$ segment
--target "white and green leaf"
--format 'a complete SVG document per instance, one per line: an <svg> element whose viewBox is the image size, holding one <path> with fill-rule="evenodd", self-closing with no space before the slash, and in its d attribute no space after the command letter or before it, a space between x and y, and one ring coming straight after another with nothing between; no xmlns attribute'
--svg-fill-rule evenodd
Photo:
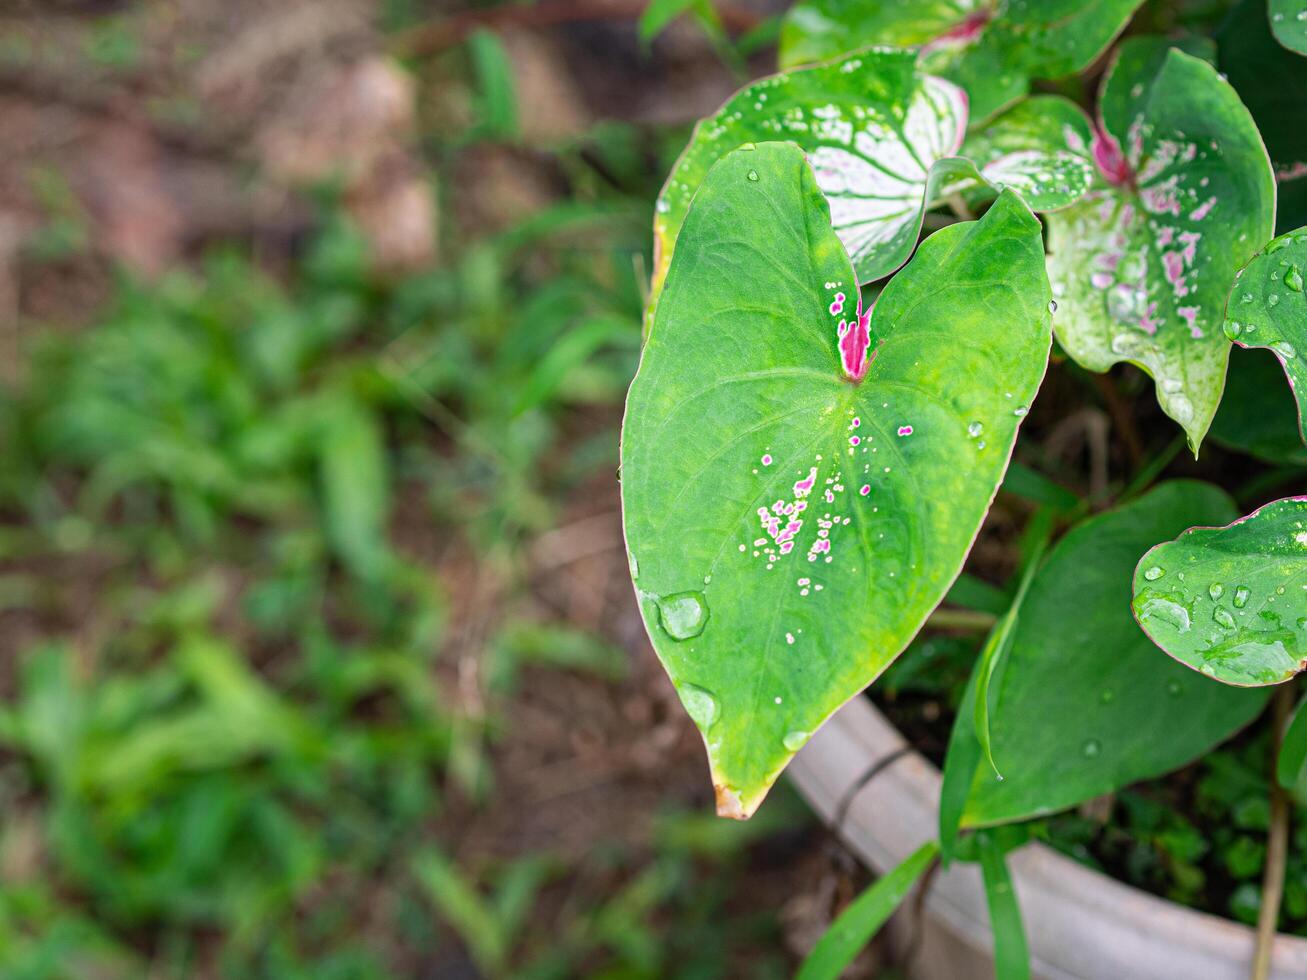
<svg viewBox="0 0 1307 980"><path fill-rule="evenodd" d="M1220 402L1230 345L1222 330L1224 303L1235 273L1271 235L1275 202L1274 177L1254 122L1232 89L1207 62L1173 49L1168 52L1157 75L1123 73L1150 62L1131 55L1132 38L1107 79L1102 100L1104 133L1095 145L1096 160L1110 185L1049 216L1048 266L1059 308L1056 335L1068 354L1089 370L1104 371L1122 360L1138 365L1155 379L1159 404L1184 430L1196 453Z"/></svg>
<svg viewBox="0 0 1307 980"><path fill-rule="evenodd" d="M715 114L700 122L657 199L654 227L655 241L654 296L659 292L692 199L710 168L721 156L743 144L772 140L791 140L806 150L820 187L829 200L833 224L852 259L859 284L887 276L906 261L916 243L925 210L941 180L972 168L951 157L961 145L967 117L965 96L955 85L918 73L910 51L868 50L837 62L771 76L742 89Z"/></svg>
<svg viewBox="0 0 1307 980"><path fill-rule="evenodd" d="M1073 102L1057 96L1041 95L1023 100L966 138L959 154L975 163L985 184L996 189L1011 189L1018 193L1034 211L1045 212L1070 206L1089 190L1096 174L1091 155L1093 132L1091 122Z"/></svg>
<svg viewBox="0 0 1307 980"><path fill-rule="evenodd" d="M787 67L835 57L867 44L920 45L923 69L960 84L969 96L973 123L979 123L1027 94L1032 78L1054 79L1077 73L1090 65L1123 29L1142 0L1013 0L1001 5L975 0L930 0L921 3L898 0L800 0L785 17L780 36L780 62Z"/></svg>

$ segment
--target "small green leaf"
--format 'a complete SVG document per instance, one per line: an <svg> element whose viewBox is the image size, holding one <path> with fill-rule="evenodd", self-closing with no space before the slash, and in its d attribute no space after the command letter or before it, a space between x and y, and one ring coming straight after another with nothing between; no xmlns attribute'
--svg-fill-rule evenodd
<svg viewBox="0 0 1307 980"><path fill-rule="evenodd" d="M993 750L1006 778L1001 781L971 759L974 753L956 727L945 766L945 788L963 781L971 788L960 823L965 826L992 825L1057 811L1140 780L1155 777L1189 762L1251 720L1265 703L1265 692L1236 692L1213 685L1162 656L1139 630L1130 612L1128 580L1142 548L1195 523L1226 521L1237 511L1219 488L1186 480L1163 484L1132 502L1078 524L1061 539L1039 570L1024 601L1004 667L997 680L991 719Z"/></svg>
<svg viewBox="0 0 1307 980"><path fill-rule="evenodd" d="M796 976L796 980L837 980L903 901L938 853L938 845L932 840L920 846L900 864L869 887L843 910L805 959Z"/></svg>
<svg viewBox="0 0 1307 980"><path fill-rule="evenodd" d="M1245 687L1278 684L1301 672L1307 652L1307 496L1278 500L1224 527L1192 527L1174 540L1153 547L1140 560L1134 576L1134 612L1147 635L1170 656L1205 675L1231 685Z"/></svg>
<svg viewBox="0 0 1307 980"><path fill-rule="evenodd" d="M499 38L489 31L478 29L468 39L469 50L479 89L478 128L484 136L494 139L512 139L518 135L518 110L515 81L511 62Z"/></svg>
<svg viewBox="0 0 1307 980"><path fill-rule="evenodd" d="M638 34L641 42L647 44L659 35L670 23L687 10L699 5L703 0L649 0L638 21Z"/></svg>
<svg viewBox="0 0 1307 980"><path fill-rule="evenodd" d="M1096 174L1091 159L1092 127L1086 116L1073 102L1057 96L1044 95L1025 99L966 138L960 154L974 162L987 182L997 188L1009 188L1019 193L1034 211L1050 211L1069 206L1087 192Z"/></svg>
<svg viewBox="0 0 1307 980"><path fill-rule="evenodd" d="M780 61L784 68L834 57L868 44L920 46L923 69L959 83L968 92L973 122L980 122L1027 93L1033 78L1055 79L1074 74L1089 66L1122 30L1142 0L1015 0L996 13L993 5L975 0L930 0L908 3L897 0L802 0L791 9L781 30Z"/></svg>
<svg viewBox="0 0 1307 980"><path fill-rule="evenodd" d="M975 730L975 711L978 683L984 667L982 660L977 659L957 711L946 751L939 805L939 836L942 864L947 868L956 854L960 833L973 779L983 758L983 751Z"/></svg>
<svg viewBox="0 0 1307 980"><path fill-rule="evenodd" d="M729 153L709 173L686 219L628 402L622 444L624 518L633 574L652 643L705 737L721 813L747 817L808 735L898 656L955 579L1005 470L1017 431L1045 371L1050 327L1039 223L1015 195L1004 193L980 221L955 224L925 239L909 265L885 287L872 310L860 310L852 266L829 222L827 205L800 147L771 143Z"/></svg>
<svg viewBox="0 0 1307 980"><path fill-rule="evenodd" d="M1028 980L1030 974L1029 953L1018 900L1002 847L991 832L981 832L978 840L982 875L994 942L994 967L997 980Z"/></svg>
<svg viewBox="0 0 1307 980"><path fill-rule="evenodd" d="M318 440L323 516L326 534L343 565L364 580L374 580L382 573L389 555L386 533L389 498L387 465L381 432L375 419L367 409L345 398L325 404Z"/></svg>
<svg viewBox="0 0 1307 980"><path fill-rule="evenodd" d="M990 727L991 685L1002 660L1008 650L1021 608L1038 567L1052 530L1051 511L1037 512L1033 550L1027 558L1016 593L1008 609L992 630L981 652L979 675L974 707L974 731L991 769L999 780L1004 779L994 759Z"/></svg>
<svg viewBox="0 0 1307 980"><path fill-rule="evenodd" d="M1307 272L1307 227L1274 239L1241 270L1231 290L1227 304L1224 328L1227 337L1241 346L1265 348L1273 352L1281 363L1298 402L1300 435L1307 444L1307 295L1304 291Z"/></svg>
<svg viewBox="0 0 1307 980"><path fill-rule="evenodd" d="M1290 791L1294 788L1307 765L1307 710L1303 710L1307 702L1307 697L1299 701L1292 718L1283 735L1277 759L1276 778L1280 786Z"/></svg>
<svg viewBox="0 0 1307 980"><path fill-rule="evenodd" d="M1219 405L1230 345L1220 329L1226 296L1236 271L1270 237L1274 212L1274 179L1254 123L1234 92L1206 62L1172 49L1155 78L1109 72L1104 94L1106 100L1119 85L1140 93L1139 100L1108 99L1105 136L1095 145L1096 159L1112 187L1089 195L1072 207L1049 216L1049 271L1058 303L1057 336L1069 355L1089 370L1105 371L1121 360L1137 364L1155 378L1158 400L1164 411L1181 425L1195 454ZM1117 68L1123 71L1147 60L1131 57L1128 42Z"/></svg>
<svg viewBox="0 0 1307 980"><path fill-rule="evenodd" d="M1268 0L1268 14L1272 31L1277 41L1286 48L1301 55L1307 55L1307 7L1299 0Z"/></svg>
<svg viewBox="0 0 1307 980"><path fill-rule="evenodd" d="M917 73L912 52L879 50L864 52L837 62L775 75L742 89L714 115L700 122L657 199L654 224L655 252L653 291L656 298L672 258L674 244L692 200L709 169L724 154L744 144L781 139L793 140L806 150L818 183L830 202L833 224L851 257L860 284L889 275L907 260L918 237L924 211L941 181L970 169L961 161L944 161L959 148L966 125L966 98L954 85Z"/></svg>

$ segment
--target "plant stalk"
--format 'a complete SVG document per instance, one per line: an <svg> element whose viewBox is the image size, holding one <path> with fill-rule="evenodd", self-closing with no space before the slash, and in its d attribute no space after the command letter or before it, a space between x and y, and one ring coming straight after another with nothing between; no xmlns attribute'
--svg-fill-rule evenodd
<svg viewBox="0 0 1307 980"><path fill-rule="evenodd" d="M1267 980L1270 974L1271 958L1276 934L1284 884L1290 812L1289 797L1274 775L1285 726L1292 707L1293 685L1285 683L1277 688L1272 701L1272 733L1270 823L1262 889L1262 898L1257 922L1256 939L1251 980Z"/></svg>
<svg viewBox="0 0 1307 980"><path fill-rule="evenodd" d="M949 608L937 608L928 618L926 626L938 629L954 629L978 632L985 632L991 629L998 618L990 613L981 611Z"/></svg>

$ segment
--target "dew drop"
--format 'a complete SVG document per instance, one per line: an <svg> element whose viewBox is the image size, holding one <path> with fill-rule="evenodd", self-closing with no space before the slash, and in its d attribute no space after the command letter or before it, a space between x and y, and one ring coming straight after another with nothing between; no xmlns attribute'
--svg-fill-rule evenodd
<svg viewBox="0 0 1307 980"><path fill-rule="evenodd" d="M698 727L703 731L707 731L718 717L719 709L717 700L709 691L689 683L684 683L678 686L678 693L687 712Z"/></svg>
<svg viewBox="0 0 1307 980"><path fill-rule="evenodd" d="M1156 581L1164 576L1165 572L1160 566L1152 566L1143 572L1145 579L1149 581Z"/></svg>
<svg viewBox="0 0 1307 980"><path fill-rule="evenodd" d="M1204 663L1199 668L1202 673L1208 676L1215 676L1215 668L1209 663Z"/></svg>
<svg viewBox="0 0 1307 980"><path fill-rule="evenodd" d="M691 591L655 598L659 612L661 625L671 638L680 641L690 639L702 633L709 615L706 600L702 593Z"/></svg>
<svg viewBox="0 0 1307 980"><path fill-rule="evenodd" d="M1234 339L1240 336L1243 331L1243 327L1240 322L1233 320L1226 320L1223 326L1224 332L1229 339Z"/></svg>
<svg viewBox="0 0 1307 980"><path fill-rule="evenodd" d="M1237 627L1234 619L1230 612L1221 607L1216 607L1213 612L1213 620L1226 629L1233 629Z"/></svg>
<svg viewBox="0 0 1307 980"><path fill-rule="evenodd" d="M1254 299L1253 293L1249 292L1244 292L1241 297L1241 302L1245 304L1252 303Z"/></svg>
<svg viewBox="0 0 1307 980"><path fill-rule="evenodd" d="M1057 300L1050 300L1048 308L1050 314L1055 314L1058 308Z"/></svg>
<svg viewBox="0 0 1307 980"><path fill-rule="evenodd" d="M1271 344L1271 349L1285 359L1292 359L1296 358L1297 352L1295 347L1291 344L1287 342L1282 341Z"/></svg>
<svg viewBox="0 0 1307 980"><path fill-rule="evenodd" d="M1095 758L1101 753L1102 747L1101 742L1095 738L1090 738L1083 743L1081 750L1082 755L1086 758Z"/></svg>
<svg viewBox="0 0 1307 980"><path fill-rule="evenodd" d="M1191 626L1191 621L1188 609L1180 603L1170 599L1158 597L1148 600L1143 606L1141 610L1144 616L1162 621L1172 626L1179 632L1187 632Z"/></svg>
<svg viewBox="0 0 1307 980"><path fill-rule="evenodd" d="M1013 410L1013 415L1020 418L1028 414L1030 408L1026 405L1022 405Z"/></svg>
<svg viewBox="0 0 1307 980"><path fill-rule="evenodd" d="M1220 600L1224 593L1224 587L1222 583L1214 582L1208 588L1209 597L1214 601Z"/></svg>
<svg viewBox="0 0 1307 980"><path fill-rule="evenodd" d="M1250 594L1250 588L1241 585L1236 588L1233 599L1233 604L1235 608L1244 608L1247 604Z"/></svg>
<svg viewBox="0 0 1307 980"><path fill-rule="evenodd" d="M967 428L967 433L969 437L974 439L979 437L983 432L984 428L982 423L978 421L972 421Z"/></svg>
<svg viewBox="0 0 1307 980"><path fill-rule="evenodd" d="M752 182L757 182L759 179L759 175L756 170L750 169L747 173L747 179Z"/></svg>
<svg viewBox="0 0 1307 980"><path fill-rule="evenodd" d="M783 739L783 744L786 749L791 752L796 752L806 744L810 737L810 733L796 730L786 734Z"/></svg>
<svg viewBox="0 0 1307 980"><path fill-rule="evenodd" d="M1303 277L1299 269L1294 265L1290 265L1284 275L1284 283L1287 287L1295 292L1302 292L1303 288Z"/></svg>
<svg viewBox="0 0 1307 980"><path fill-rule="evenodd" d="M629 562L630 572L633 580L638 579L639 573L639 568L638 561L635 555L633 553L629 555Z"/></svg>

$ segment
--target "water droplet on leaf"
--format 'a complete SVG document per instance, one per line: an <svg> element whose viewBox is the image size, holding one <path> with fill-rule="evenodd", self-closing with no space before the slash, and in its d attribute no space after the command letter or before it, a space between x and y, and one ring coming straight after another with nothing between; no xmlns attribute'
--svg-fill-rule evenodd
<svg viewBox="0 0 1307 980"><path fill-rule="evenodd" d="M1156 581L1165 575L1165 571L1159 566L1152 566L1143 572L1145 579L1149 581Z"/></svg>
<svg viewBox="0 0 1307 980"><path fill-rule="evenodd" d="M715 721L718 715L719 707L716 698L708 691L693 684L683 683L678 687L678 692L687 712L698 727L703 731L707 731Z"/></svg>
<svg viewBox="0 0 1307 980"><path fill-rule="evenodd" d="M702 593L692 591L655 598L662 628L675 640L684 640L692 638L702 633L708 618L708 609L706 601Z"/></svg>
<svg viewBox="0 0 1307 980"><path fill-rule="evenodd" d="M786 749L791 752L796 752L804 746L810 737L810 733L796 730L786 734L783 739L783 744Z"/></svg>
<svg viewBox="0 0 1307 980"><path fill-rule="evenodd" d="M1213 620L1226 629L1234 629L1236 626L1235 620L1229 611L1221 607L1216 607L1213 612Z"/></svg>
<svg viewBox="0 0 1307 980"><path fill-rule="evenodd" d="M1250 594L1250 588L1241 585L1236 588L1233 599L1233 605L1237 608L1243 609L1247 604Z"/></svg>
<svg viewBox="0 0 1307 980"><path fill-rule="evenodd" d="M1082 746L1082 755L1086 758L1096 758L1101 752L1102 746L1099 740L1091 738L1085 741Z"/></svg>
<svg viewBox="0 0 1307 980"><path fill-rule="evenodd" d="M759 179L759 175L756 170L750 169L746 175L748 180L752 182L757 182Z"/></svg>
<svg viewBox="0 0 1307 980"><path fill-rule="evenodd" d="M1224 587L1222 583L1214 582L1209 586L1208 590L1210 598L1214 601L1218 600L1224 595Z"/></svg>
<svg viewBox="0 0 1307 980"><path fill-rule="evenodd" d="M1290 265L1284 276L1284 283L1290 289L1296 292L1302 292L1303 286L1303 277L1298 268L1294 265Z"/></svg>

